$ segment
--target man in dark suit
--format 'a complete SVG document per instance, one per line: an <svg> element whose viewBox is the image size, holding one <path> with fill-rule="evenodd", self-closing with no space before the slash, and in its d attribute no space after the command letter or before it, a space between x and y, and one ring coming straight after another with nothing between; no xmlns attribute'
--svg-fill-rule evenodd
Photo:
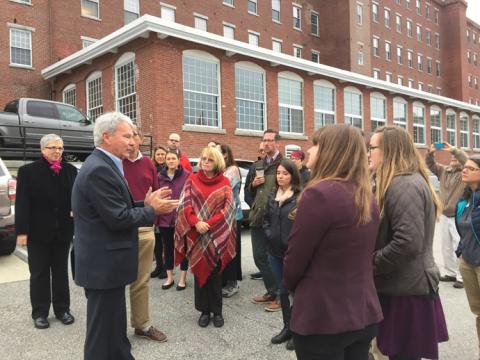
<svg viewBox="0 0 480 360"><path fill-rule="evenodd" d="M70 313L70 301L68 271L68 255L73 236L73 220L71 216L71 194L77 171L74 166L62 160L63 148L63 141L57 134L48 134L42 137L40 143L42 158L19 168L18 172L17 193L15 208L15 221L18 245L23 246L27 245L28 251L28 261L30 273L30 295L34 324L37 329L45 329L49 327L48 315L51 304L57 318L64 324L68 325L74 323L74 318Z"/></svg>
<svg viewBox="0 0 480 360"><path fill-rule="evenodd" d="M84 287L87 300L87 329L84 360L116 360L133 359L130 343L126 335L126 319L125 286L136 280L138 265L138 226L152 225L157 214L170 212L177 207L178 201L165 199L170 194L164 189L160 189L155 192L148 192L142 207L137 207L132 198L123 174L122 159L127 158L134 145L132 123L128 117L116 111L101 116L95 121L94 138L96 148L84 163L75 182L72 197L72 205L75 224L75 234L74 243L76 260L75 265L75 281L77 285Z"/></svg>

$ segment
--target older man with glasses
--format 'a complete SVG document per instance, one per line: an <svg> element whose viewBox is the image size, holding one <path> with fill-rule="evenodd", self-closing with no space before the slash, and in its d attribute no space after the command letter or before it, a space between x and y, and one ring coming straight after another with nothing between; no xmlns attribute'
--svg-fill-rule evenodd
<svg viewBox="0 0 480 360"><path fill-rule="evenodd" d="M71 197L72 189L78 170L72 165L63 160L63 141L57 134L48 134L41 138L40 143L42 158L19 168L17 182L17 191L15 207L15 221L17 236L17 244L21 246L27 246L30 275L30 295L34 325L38 329L45 329L49 327L48 316L51 304L56 317L64 324L68 325L74 323L74 318L70 313L70 301L68 271L68 255L73 236L73 220L71 214Z"/></svg>
<svg viewBox="0 0 480 360"><path fill-rule="evenodd" d="M175 151L177 154L179 158L180 164L183 168L191 173L193 173L193 171L188 157L186 153L180 151L180 137L177 133L174 133L170 134L167 142L167 146L168 150Z"/></svg>

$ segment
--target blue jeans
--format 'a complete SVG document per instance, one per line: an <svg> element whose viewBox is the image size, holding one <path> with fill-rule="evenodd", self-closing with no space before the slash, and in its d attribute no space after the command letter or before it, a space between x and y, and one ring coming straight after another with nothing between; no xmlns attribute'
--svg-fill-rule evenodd
<svg viewBox="0 0 480 360"><path fill-rule="evenodd" d="M283 282L283 258L276 257L269 254L268 257L269 262L275 281L278 288L278 295L288 295L288 290L284 287Z"/></svg>

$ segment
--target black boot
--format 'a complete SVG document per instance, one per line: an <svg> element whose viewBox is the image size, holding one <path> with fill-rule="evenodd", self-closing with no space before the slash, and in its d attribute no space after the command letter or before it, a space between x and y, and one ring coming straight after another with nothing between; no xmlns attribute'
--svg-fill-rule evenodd
<svg viewBox="0 0 480 360"><path fill-rule="evenodd" d="M163 245L160 233L156 232L155 235L155 241L154 252L156 260L156 267L155 269L151 274L152 279L157 277L161 279L166 278L166 273L164 269L163 256Z"/></svg>
<svg viewBox="0 0 480 360"><path fill-rule="evenodd" d="M289 329L290 315L291 311L289 298L288 294L281 294L280 297L281 306L284 326L280 333L271 338L271 342L274 344L279 344L285 342L291 338L291 334Z"/></svg>
<svg viewBox="0 0 480 360"><path fill-rule="evenodd" d="M290 351L291 351L295 350L294 341L293 343L293 338L291 338L287 341L286 345L286 349Z"/></svg>

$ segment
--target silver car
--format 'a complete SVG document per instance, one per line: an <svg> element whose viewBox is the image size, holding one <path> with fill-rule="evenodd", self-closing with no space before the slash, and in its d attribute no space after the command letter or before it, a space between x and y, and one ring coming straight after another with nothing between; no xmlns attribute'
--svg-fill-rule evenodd
<svg viewBox="0 0 480 360"><path fill-rule="evenodd" d="M16 190L16 180L12 178L9 171L0 157L0 255L9 255L15 250L16 244L15 228L14 205Z"/></svg>

